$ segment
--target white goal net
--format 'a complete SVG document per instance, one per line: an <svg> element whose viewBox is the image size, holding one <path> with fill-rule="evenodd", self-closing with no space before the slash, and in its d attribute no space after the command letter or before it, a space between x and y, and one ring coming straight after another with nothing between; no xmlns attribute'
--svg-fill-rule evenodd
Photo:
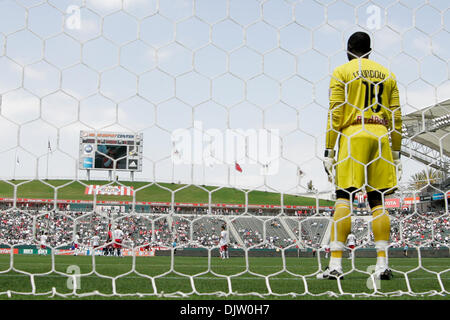
<svg viewBox="0 0 450 320"><path fill-rule="evenodd" d="M448 295L450 284L449 254L450 246L449 188L450 125L450 6L445 0L341 0L0 0L0 295L185 297L190 295L282 297ZM325 284L315 277L327 267L335 188L323 169L330 80L334 68L347 62L347 40L356 30L369 33L372 40L371 59L384 65L397 76L403 120L402 161L403 173L396 193L382 199L391 219L390 264L395 280L381 284L372 277L376 254L371 224L372 218L363 193L357 195L352 211L352 232L356 237L355 254L344 260L345 279ZM219 259L221 227L226 226L230 259ZM119 252L108 234L119 227L122 231L121 258L105 256ZM85 155L94 152L97 157L86 160Z"/></svg>

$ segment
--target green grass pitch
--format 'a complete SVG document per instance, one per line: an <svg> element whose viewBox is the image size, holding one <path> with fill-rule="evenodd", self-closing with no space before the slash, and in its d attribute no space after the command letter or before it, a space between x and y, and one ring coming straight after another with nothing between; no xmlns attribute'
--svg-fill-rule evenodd
<svg viewBox="0 0 450 320"><path fill-rule="evenodd" d="M367 286L368 275L357 271L366 271L376 261L368 258L356 258L353 265L356 270L346 275L339 289L338 282L330 280L317 280L314 274L318 269L318 258L308 258L286 257L284 269L282 257L249 257L247 270L245 257L234 257L224 260L213 256L208 263L208 257L188 257L175 255L173 261L171 256L136 257L133 270L133 257L120 258L99 256L95 257L95 273L91 256L54 256L54 270L70 274L68 267L79 268L81 273L79 294L98 291L106 296L95 295L81 298L76 296L65 297L53 296L57 299L183 299L191 300L220 299L244 300L261 299L365 299L449 299L448 295L429 294L442 291L441 284L448 293L450 289L450 271L444 272L450 264L450 258L422 258L421 268L416 258L390 258L390 266L395 270L407 273L408 282L403 274L395 271L393 280L381 282L380 293L392 293L388 296L372 297L358 296L358 293L374 293ZM9 271L11 256L1 255L0 263L0 299L49 299L53 287L59 294L69 294L74 291L68 288L68 278L52 271L52 256L40 256L15 255L13 259L15 271ZM14 292L32 292L31 274L34 275L35 295L23 295ZM351 270L351 260L344 259L344 273ZM219 295L229 293L229 285L225 276L230 276L233 295ZM113 295L113 282L118 294L134 294L129 296ZM322 267L328 264L327 259L321 258ZM194 285L197 292L209 295L192 294ZM340 289L344 292L357 295L340 295ZM154 295L138 297L136 293ZM12 293L10 298L5 294L9 289ZM274 294L270 295L268 288L268 283ZM304 279L296 275L310 275ZM396 295L400 290L408 294ZM436 274L440 272L440 283ZM263 276L270 276L268 282ZM195 276L192 283L189 276ZM285 294L280 297L275 294Z"/></svg>
<svg viewBox="0 0 450 320"><path fill-rule="evenodd" d="M174 202L201 203L208 203L209 199L207 190L212 191L211 198L211 203L240 204L246 204L245 190L241 190L223 187L205 186L196 186L192 185L188 186L180 184L162 183L153 184L146 182L133 182L121 181L124 185L133 187L136 191L136 201L153 202L172 202L171 191L176 191L174 194ZM47 199L54 199L56 190L57 199L72 200L94 200L94 196L85 194L85 185L93 185L97 184L102 185L109 184L105 181L87 181L53 180L44 181L34 180L27 181L19 180L13 181L0 181L0 197L10 198L14 198L14 185L17 185L17 198ZM322 199L317 199L313 196L309 197L283 194L283 205L314 206L333 206L335 202ZM254 190L248 192L248 204L280 205L282 197L279 193ZM104 201L133 201L133 197L127 196L98 195L96 199Z"/></svg>

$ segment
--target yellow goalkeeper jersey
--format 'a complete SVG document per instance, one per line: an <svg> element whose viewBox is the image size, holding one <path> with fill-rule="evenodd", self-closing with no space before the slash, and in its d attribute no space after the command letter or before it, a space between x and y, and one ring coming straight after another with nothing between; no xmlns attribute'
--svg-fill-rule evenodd
<svg viewBox="0 0 450 320"><path fill-rule="evenodd" d="M401 147L401 113L399 99L399 93L396 80L395 75L383 66L369 59L362 58L360 59L354 59L345 64L338 67L334 70L330 83L329 94L330 107L328 116L326 140L326 149L334 149L338 135L343 130L352 125L363 124L377 124L384 125L390 133L392 146L393 151L399 151Z"/></svg>

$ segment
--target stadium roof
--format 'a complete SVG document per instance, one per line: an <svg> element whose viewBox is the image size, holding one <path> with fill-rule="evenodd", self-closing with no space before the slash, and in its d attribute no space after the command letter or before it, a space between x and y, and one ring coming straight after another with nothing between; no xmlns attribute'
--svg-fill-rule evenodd
<svg viewBox="0 0 450 320"><path fill-rule="evenodd" d="M435 105L409 114L403 117L403 131L406 137L410 138L410 140L421 144L440 153L442 148L442 154L446 157L450 157L450 100L446 100Z"/></svg>

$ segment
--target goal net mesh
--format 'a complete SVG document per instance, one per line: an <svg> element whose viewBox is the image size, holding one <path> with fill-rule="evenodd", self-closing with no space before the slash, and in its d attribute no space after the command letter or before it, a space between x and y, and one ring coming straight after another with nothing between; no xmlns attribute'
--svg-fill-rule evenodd
<svg viewBox="0 0 450 320"><path fill-rule="evenodd" d="M447 1L198 0L0 0L0 176L1 180L0 267L0 295L85 296L138 296L183 297L194 295L281 297L320 296L355 296L448 295L450 280L448 263L450 224L447 198L448 146L449 99L450 13ZM326 284L315 278L328 264L328 245L332 220L334 185L328 181L323 165L330 79L333 69L347 61L346 42L353 31L367 31L372 37L372 59L388 67L397 77L403 116L414 114L403 126L403 176L393 197L384 199L391 218L390 265L396 280L381 284L372 277L375 254L370 212L362 193L351 210L356 245L355 254L344 262L345 279ZM80 169L80 131L143 134L141 170L132 174L123 170L100 171ZM111 246L107 230L118 227L125 233L121 249L125 258L103 257L103 250ZM230 260L219 259L219 235L225 224L229 237ZM84 194L94 185L110 186L110 195ZM99 236L99 246L93 255L93 236ZM122 159L103 154L118 167ZM113 193L131 189L131 196Z"/></svg>

